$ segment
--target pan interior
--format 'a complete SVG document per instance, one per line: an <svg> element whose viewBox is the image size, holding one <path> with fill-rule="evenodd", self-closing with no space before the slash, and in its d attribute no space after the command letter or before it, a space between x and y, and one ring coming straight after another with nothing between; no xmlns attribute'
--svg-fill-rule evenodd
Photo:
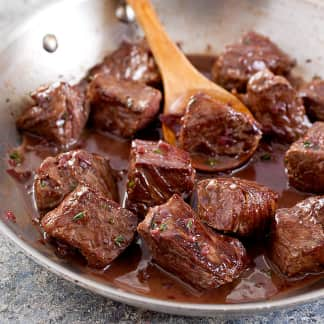
<svg viewBox="0 0 324 324"><path fill-rule="evenodd" d="M90 0L72 0L60 2L36 15L30 20L24 23L9 35L7 41L0 43L0 151L3 158L9 149L17 145L20 140L15 128L15 118L28 99L29 92L41 85L60 80L76 82L96 63L107 53L115 49L123 38L133 39L138 33L137 28L120 22L115 18L116 1ZM179 42L186 53L216 53L229 43L238 39L242 32L252 29L270 36L282 49L296 58L299 64L297 73L309 79L316 74L324 75L323 53L324 37L320 31L324 29L324 6L318 1L303 1L293 2L286 0L265 1L233 0L224 1L206 0L200 1L190 0L156 1L154 3L172 39ZM187 315L210 314L219 311L236 311L260 309L308 300L324 295L324 283L318 283L300 292L298 296L285 296L276 301L253 303L243 305L190 305L146 299L135 295L124 293L97 280L87 274L81 274L80 269L71 267L69 263L57 257L51 248L40 243L39 233L32 224L28 206L15 183L5 171L7 167L5 159L0 159L0 215L11 209L17 217L17 223L9 223L0 219L0 228L6 232L42 264L68 279L77 278L80 284L99 293L137 306L145 304L146 308ZM43 37L48 34L54 34L58 41L58 49L51 54L43 49ZM58 265L54 270L52 265Z"/></svg>

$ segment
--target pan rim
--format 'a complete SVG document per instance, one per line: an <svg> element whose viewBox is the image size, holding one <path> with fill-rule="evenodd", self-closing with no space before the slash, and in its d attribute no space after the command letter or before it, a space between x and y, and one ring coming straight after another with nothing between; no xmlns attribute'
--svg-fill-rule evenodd
<svg viewBox="0 0 324 324"><path fill-rule="evenodd" d="M324 297L324 288L276 300L269 300L254 302L231 304L203 304L182 302L168 301L150 297L146 297L138 294L132 293L104 284L99 283L95 280L86 278L70 270L41 254L38 250L27 243L10 229L6 224L4 220L0 219L0 233L7 237L27 255L31 259L36 263L54 274L79 286L102 296L137 307L165 313L192 316L198 316L222 314L240 315L245 314L255 314L255 311L262 313L287 308L291 308L298 305L308 303ZM12 32L8 33L7 38L0 46L0 53L10 46L22 33L30 28L47 12L61 6L62 4L72 6L88 0L60 0L52 4L45 6L29 16L16 26ZM319 0L304 0L304 1L317 6L324 7L324 3Z"/></svg>

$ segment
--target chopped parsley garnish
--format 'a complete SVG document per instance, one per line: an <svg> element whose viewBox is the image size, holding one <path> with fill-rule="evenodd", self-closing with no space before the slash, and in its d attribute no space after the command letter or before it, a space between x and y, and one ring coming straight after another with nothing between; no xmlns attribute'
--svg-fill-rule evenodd
<svg viewBox="0 0 324 324"><path fill-rule="evenodd" d="M270 269L262 269L260 270L269 276L273 275L272 274L272 270Z"/></svg>
<svg viewBox="0 0 324 324"><path fill-rule="evenodd" d="M113 225L115 222L113 218L109 218L108 221L108 223Z"/></svg>
<svg viewBox="0 0 324 324"><path fill-rule="evenodd" d="M305 148L309 148L312 147L312 143L308 141L304 141L303 144Z"/></svg>
<svg viewBox="0 0 324 324"><path fill-rule="evenodd" d="M212 167L214 167L217 163L218 162L217 159L213 158L209 158L206 162L206 164Z"/></svg>
<svg viewBox="0 0 324 324"><path fill-rule="evenodd" d="M122 235L118 235L114 240L115 244L119 246L120 247L125 240L123 236Z"/></svg>
<svg viewBox="0 0 324 324"><path fill-rule="evenodd" d="M261 158L262 161L267 161L271 160L271 155L268 153L266 153L262 155Z"/></svg>
<svg viewBox="0 0 324 324"><path fill-rule="evenodd" d="M66 112L64 112L61 117L62 120L67 120L68 118L68 113Z"/></svg>
<svg viewBox="0 0 324 324"><path fill-rule="evenodd" d="M84 213L83 211L78 213L73 217L73 221L76 221L82 219L85 215L85 211Z"/></svg>
<svg viewBox="0 0 324 324"><path fill-rule="evenodd" d="M16 161L14 162L18 164L22 163L22 158L18 151L12 151L9 156L10 159Z"/></svg>
<svg viewBox="0 0 324 324"><path fill-rule="evenodd" d="M40 186L43 188L47 186L47 182L45 180L41 180L40 182Z"/></svg>
<svg viewBox="0 0 324 324"><path fill-rule="evenodd" d="M167 224L163 223L164 224L161 224L159 229L161 230L159 231L163 231L167 230Z"/></svg>
<svg viewBox="0 0 324 324"><path fill-rule="evenodd" d="M153 153L159 154L163 154L162 153L161 149L157 148L158 149L153 150Z"/></svg>
<svg viewBox="0 0 324 324"><path fill-rule="evenodd" d="M152 222L151 225L151 229L153 230L157 228L157 224L154 222Z"/></svg>
<svg viewBox="0 0 324 324"><path fill-rule="evenodd" d="M72 182L70 185L70 190L72 190L76 189L76 188L78 184L77 182Z"/></svg>
<svg viewBox="0 0 324 324"><path fill-rule="evenodd" d="M102 202L100 205L102 209L104 209L108 211L111 211L112 209L111 205L110 204L106 202Z"/></svg>
<svg viewBox="0 0 324 324"><path fill-rule="evenodd" d="M186 227L190 230L191 229L193 224L193 220L191 219L190 219L187 224Z"/></svg>
<svg viewBox="0 0 324 324"><path fill-rule="evenodd" d="M127 185L129 189L130 188L134 188L135 186L135 181L134 180L130 180Z"/></svg>

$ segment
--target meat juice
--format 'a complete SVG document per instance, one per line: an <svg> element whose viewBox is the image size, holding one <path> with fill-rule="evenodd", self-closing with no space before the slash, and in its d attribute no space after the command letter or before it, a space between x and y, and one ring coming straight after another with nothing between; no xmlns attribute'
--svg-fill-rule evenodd
<svg viewBox="0 0 324 324"><path fill-rule="evenodd" d="M209 291L196 291L151 262L150 254L141 239L137 238L133 244L104 270L96 270L86 266L79 258L72 257L69 261L81 272L111 286L133 293L155 298L173 301L200 303L238 303L277 298L283 295L288 295L320 280L322 275L310 275L302 279L297 280L287 279L276 270L274 266L270 266L266 253L267 236L256 240L243 241L250 260L248 268L240 278L231 283ZM303 193L289 187L284 165L284 155L289 146L276 143L261 143L256 153L248 163L240 168L229 173L222 173L223 176L235 176L241 178L255 181L268 187L279 193L278 207L290 207L309 196L309 194ZM130 145L130 141L118 138L112 135L99 133L87 128L76 148L83 148L92 153L97 153L109 159L111 165L119 174L118 188L122 204L124 200ZM37 139L25 137L24 146L24 169L30 171L35 170L46 156L58 153L39 144ZM208 77L214 58L210 56L200 55L191 55L190 59L197 68ZM136 138L155 140L162 138L159 122L156 122L144 131L140 132ZM30 201L31 214L37 219L37 212L33 207L30 193L33 177L24 185L19 185L26 200ZM212 178L215 174L197 172L197 179ZM195 201L194 196L191 203L195 208Z"/></svg>

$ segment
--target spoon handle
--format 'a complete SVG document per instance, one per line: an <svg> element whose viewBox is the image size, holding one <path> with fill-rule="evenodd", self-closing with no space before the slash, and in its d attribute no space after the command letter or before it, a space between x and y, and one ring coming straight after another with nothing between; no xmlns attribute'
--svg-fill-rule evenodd
<svg viewBox="0 0 324 324"><path fill-rule="evenodd" d="M169 37L162 26L152 5L149 0L127 0L128 4L131 5L135 13L137 21L143 29L152 52L159 67L162 77L166 94L172 94L172 98L166 98L170 100L182 93L184 89L188 88L198 81L203 81L204 77L201 76L184 55Z"/></svg>

